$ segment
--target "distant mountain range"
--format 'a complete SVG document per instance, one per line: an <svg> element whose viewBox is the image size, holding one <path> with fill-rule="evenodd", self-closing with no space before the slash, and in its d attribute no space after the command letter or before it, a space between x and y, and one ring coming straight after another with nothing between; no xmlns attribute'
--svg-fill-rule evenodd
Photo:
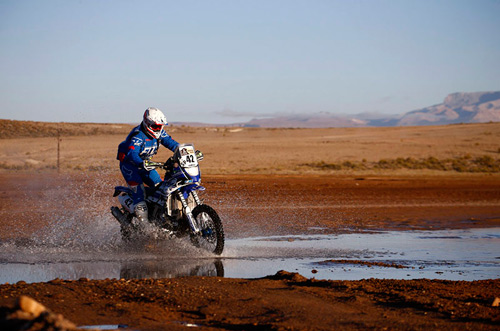
<svg viewBox="0 0 500 331"><path fill-rule="evenodd" d="M492 92L454 93L449 95L444 99L443 103L416 110L397 116L388 116L369 114L361 114L352 116L331 114L326 112L309 114L271 117L255 119L245 123L237 123L225 126L257 127L268 128L309 128L387 126L404 126L437 125L460 123L500 122L500 90ZM189 126L195 123L181 123ZM201 122L195 125L203 125Z"/></svg>
<svg viewBox="0 0 500 331"><path fill-rule="evenodd" d="M371 126L403 126L426 125L437 125L459 123L465 123L496 122L500 121L500 91L494 92L456 93L450 94L445 98L443 103L421 109L408 112L398 118L373 120L367 123Z"/></svg>

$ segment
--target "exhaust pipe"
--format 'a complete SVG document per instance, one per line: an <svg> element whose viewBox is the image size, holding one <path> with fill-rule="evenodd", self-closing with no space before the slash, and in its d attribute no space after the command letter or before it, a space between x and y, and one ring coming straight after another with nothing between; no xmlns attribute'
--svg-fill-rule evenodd
<svg viewBox="0 0 500 331"><path fill-rule="evenodd" d="M114 206L112 207L111 208L111 212L113 216L117 219L120 224L124 225L128 225L129 221L128 223L127 217L124 214L118 207Z"/></svg>

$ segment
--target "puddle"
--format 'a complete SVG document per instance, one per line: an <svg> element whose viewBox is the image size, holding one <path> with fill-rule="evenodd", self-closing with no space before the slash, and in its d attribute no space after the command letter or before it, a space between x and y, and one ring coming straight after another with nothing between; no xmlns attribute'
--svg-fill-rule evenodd
<svg viewBox="0 0 500 331"><path fill-rule="evenodd" d="M228 256L234 251L235 260L227 259L224 262L226 277L245 278L260 277L265 274L272 274L281 269L299 273L304 276L320 279L345 280L355 280L367 278L407 279L424 278L458 280L472 280L500 278L500 228L440 231L387 232L333 235L295 236L251 238L236 240L231 243ZM387 266L373 265L380 261ZM360 260L368 263L360 264ZM245 261L244 255L249 255ZM390 267L392 265L401 267Z"/></svg>
<svg viewBox="0 0 500 331"><path fill-rule="evenodd" d="M125 331L126 330L130 330L127 325L117 324L114 324L110 325L96 325L82 326L78 327L78 329L87 330L85 329L96 330L121 330Z"/></svg>
<svg viewBox="0 0 500 331"><path fill-rule="evenodd" d="M306 277L314 277L318 279L353 280L368 278L410 279L421 278L460 280L474 280L500 278L500 228L440 231L398 231L331 235L314 235L259 237L227 240L224 253L220 258L207 254L176 240L166 242L138 250L118 244L105 246L77 245L57 246L34 242L1 242L0 247L0 283L14 283L21 280L28 282L43 282L58 278L72 280L83 278L95 279L118 278L164 278L195 275L206 276L221 276L235 278L257 278L274 274L280 270L297 272Z"/></svg>

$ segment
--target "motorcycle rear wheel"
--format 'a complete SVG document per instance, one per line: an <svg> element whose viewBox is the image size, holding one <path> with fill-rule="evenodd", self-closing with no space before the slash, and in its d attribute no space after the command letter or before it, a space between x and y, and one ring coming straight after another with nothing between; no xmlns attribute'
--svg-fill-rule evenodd
<svg viewBox="0 0 500 331"><path fill-rule="evenodd" d="M195 207L192 212L193 217L197 220L201 231L201 235L193 235L191 239L194 245L197 247L205 249L217 255L222 254L224 247L224 232L221 220L216 211L212 207L202 204Z"/></svg>

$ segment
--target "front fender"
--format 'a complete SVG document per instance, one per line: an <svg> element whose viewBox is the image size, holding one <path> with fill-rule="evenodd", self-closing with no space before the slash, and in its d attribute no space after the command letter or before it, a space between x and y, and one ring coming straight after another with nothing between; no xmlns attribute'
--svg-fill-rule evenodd
<svg viewBox="0 0 500 331"><path fill-rule="evenodd" d="M197 183L192 183L194 184L187 185L181 188L180 190L184 196L185 199L187 199L189 195L190 192L200 190L200 191L204 191L205 189L206 188L202 186Z"/></svg>

